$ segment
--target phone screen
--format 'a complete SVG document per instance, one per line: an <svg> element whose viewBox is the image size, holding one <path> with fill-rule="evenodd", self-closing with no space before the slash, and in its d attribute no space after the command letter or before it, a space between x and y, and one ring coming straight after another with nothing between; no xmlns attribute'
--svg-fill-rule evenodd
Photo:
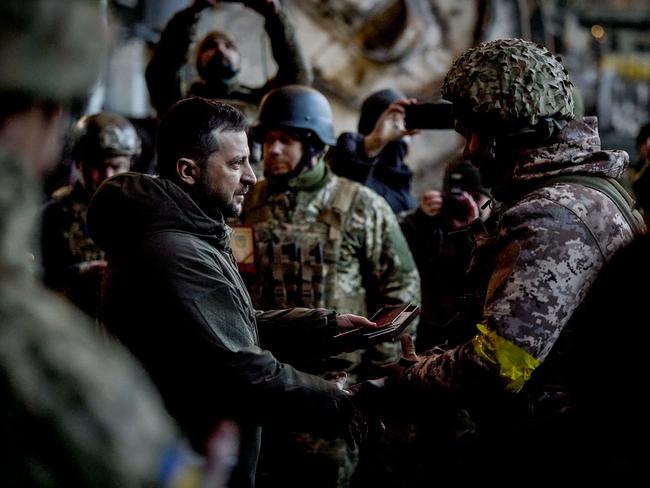
<svg viewBox="0 0 650 488"><path fill-rule="evenodd" d="M442 102L438 103L431 103L411 104L405 106L405 125L406 129L453 129L454 125L453 104L448 102Z"/></svg>

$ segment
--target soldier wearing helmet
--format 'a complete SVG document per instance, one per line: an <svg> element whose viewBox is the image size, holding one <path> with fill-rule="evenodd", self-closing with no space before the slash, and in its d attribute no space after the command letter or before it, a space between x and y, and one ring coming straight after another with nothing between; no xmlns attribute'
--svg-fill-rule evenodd
<svg viewBox="0 0 650 488"><path fill-rule="evenodd" d="M571 408L571 394L564 380L567 355L571 348L573 324L571 320L605 261L643 229L637 214L631 210L627 194L616 182L629 162L625 151L601 151L595 117L574 118L571 81L559 58L542 46L519 39L505 39L481 44L464 52L452 65L442 87L443 96L454 103L458 131L466 138L464 155L478 167L483 183L492 187L496 207L485 224L472 226L470 232L475 246L467 280L471 291L460 319L475 329L471 339L447 350L434 349L405 369L400 377L402 385L421 394L449 398L469 407L483 435L474 457L465 460L473 468L462 471L477 481L498 463L518 480L535 472L536 481L556 479L573 459L568 416Z"/></svg>
<svg viewBox="0 0 650 488"><path fill-rule="evenodd" d="M74 127L71 136L72 144L71 155L79 171L79 180L72 185L57 189L43 211L41 238L41 249L44 279L47 286L62 292L76 305L92 317L96 316L99 288L106 263L103 252L89 236L86 225L86 215L89 201L95 191L104 180L112 176L129 170L133 160L140 152L140 139L133 125L124 117L116 113L103 112L82 117Z"/></svg>
<svg viewBox="0 0 650 488"><path fill-rule="evenodd" d="M243 223L253 228L255 237L255 267L248 285L256 308L323 307L368 316L383 305L405 302L419 302L419 277L412 257L392 210L384 199L359 183L334 175L323 160L327 147L336 143L331 110L328 100L319 92L306 86L292 85L270 91L262 101L253 135L261 144L265 178L255 185L244 202ZM341 441L326 442L303 433L288 437L277 435L270 445L267 466L275 483L305 486L319 479L325 486L346 486L356 466L356 452L349 452ZM359 379L374 367L397 359L396 344L391 344L319 360L310 360L300 365L309 371L327 377L346 370L351 381Z"/></svg>
<svg viewBox="0 0 650 488"><path fill-rule="evenodd" d="M98 0L3 0L0 4L0 240L2 244L0 254L0 364L0 430L3 454L0 460L3 484L9 486L95 486L110 487L169 486L198 473L198 462L178 443L179 435L148 377L123 348L96 335L92 323L70 304L48 291L36 280L30 255L40 200L42 175L59 159L68 109L72 102L82 101L97 78L107 44L106 19Z"/></svg>
<svg viewBox="0 0 650 488"><path fill-rule="evenodd" d="M102 181L107 178L128 170L136 157L141 153L141 142L134 126L125 118L118 114L106 112L82 117L73 129L72 138L72 157L80 171L80 183L91 196Z"/></svg>

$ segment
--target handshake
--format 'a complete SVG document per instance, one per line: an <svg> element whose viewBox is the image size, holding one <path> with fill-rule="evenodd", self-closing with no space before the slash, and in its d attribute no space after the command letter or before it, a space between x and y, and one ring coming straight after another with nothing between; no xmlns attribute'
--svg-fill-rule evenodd
<svg viewBox="0 0 650 488"><path fill-rule="evenodd" d="M418 361L411 335L403 335L401 340L403 355L399 361L384 367L378 372L381 377L360 382L344 389L352 401L354 413L348 426L348 431L343 433L343 437L351 449L356 445L361 445L367 440L381 436L385 428L383 418L399 410L396 404L398 395L395 391L403 384L406 370Z"/></svg>

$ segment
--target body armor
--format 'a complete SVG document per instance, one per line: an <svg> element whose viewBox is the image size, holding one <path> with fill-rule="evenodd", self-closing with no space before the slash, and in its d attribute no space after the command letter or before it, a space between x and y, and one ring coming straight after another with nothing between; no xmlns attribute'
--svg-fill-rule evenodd
<svg viewBox="0 0 650 488"><path fill-rule="evenodd" d="M331 195L331 202L323 206L315 219L307 214L292 201L296 196L289 192L267 195L268 187L266 180L255 187L247 204L246 223L255 228L255 276L251 285L251 294L255 307L265 309L298 307L317 308L339 308L350 313L366 314L365 293L360 286L355 294L343 293L337 285L337 265L341 252L342 232L358 187L349 180L336 178L335 189Z"/></svg>

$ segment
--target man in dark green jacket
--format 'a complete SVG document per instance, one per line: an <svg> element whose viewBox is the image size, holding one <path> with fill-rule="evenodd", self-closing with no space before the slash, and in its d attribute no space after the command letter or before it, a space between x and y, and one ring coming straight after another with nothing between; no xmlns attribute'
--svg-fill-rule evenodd
<svg viewBox="0 0 650 488"><path fill-rule="evenodd" d="M304 344L308 353L327 352L330 337L338 330L356 325L372 325L367 319L323 309L293 309L256 313L240 276L229 245L230 230L223 218L240 213L244 196L256 181L250 165L244 114L225 104L196 97L176 103L162 120L158 136L159 178L127 172L106 181L95 194L88 212L88 223L93 240L106 251L108 263L103 285L100 316L105 326L138 356L161 391L167 406L197 448L202 449L214 425L224 417L238 420L242 433L240 463L234 474L233 486L253 486L261 433L261 424L269 421L320 434L357 440L360 421L350 396L335 384L278 362L272 354L260 347L270 333L274 343L290 342Z"/></svg>

